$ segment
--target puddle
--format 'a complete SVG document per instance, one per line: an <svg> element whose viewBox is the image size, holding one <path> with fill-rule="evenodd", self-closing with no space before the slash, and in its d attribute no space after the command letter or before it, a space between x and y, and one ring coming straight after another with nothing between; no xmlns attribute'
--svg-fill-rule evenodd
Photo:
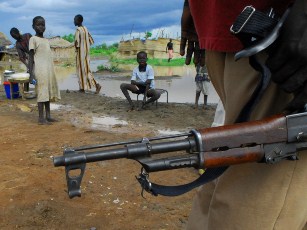
<svg viewBox="0 0 307 230"><path fill-rule="evenodd" d="M167 67L155 66L154 69L156 77L155 80L156 88L161 88L167 90L168 92L168 101L178 103L194 103L196 87L194 79L195 75L195 68L192 66ZM59 86L61 90L79 90L78 80L75 67L68 67L56 66L55 69ZM130 79L124 80L117 80L116 77L112 78L106 78L102 79L98 77L96 79L102 86L101 94L106 96L113 97L125 98L120 89L120 84L123 82L130 82ZM208 104L217 104L218 100L219 100L216 92L211 83L209 87ZM98 66L107 64L108 60L91 60L90 67L93 72L96 71ZM162 102L166 102L167 96L164 92L159 100ZM2 72L10 66L4 65L0 67L0 72ZM128 65L123 69L133 69L135 65ZM13 67L18 69L17 65L21 63L15 62ZM136 94L131 94L132 99L136 100ZM201 95L199 102L201 105L203 102L203 98ZM160 78L160 80L158 76L164 76Z"/></svg>
<svg viewBox="0 0 307 230"><path fill-rule="evenodd" d="M81 126L86 125L84 126L90 127L97 130L110 130L110 128L117 128L125 126L129 125L128 124L128 122L124 120L121 120L115 117L106 116L96 117L92 116L88 114L88 115L77 117L72 117L71 119L71 123L76 126ZM74 106L68 105L64 105L53 103L50 104L50 109L54 111L55 110L70 111L73 107Z"/></svg>
<svg viewBox="0 0 307 230"><path fill-rule="evenodd" d="M164 67L157 66L153 68L157 77L155 79L156 88L160 88L164 89L168 91L168 101L176 103L194 103L195 98L195 94L196 88L194 78L196 73L194 66ZM56 68L57 75L59 86L61 90L79 90L78 79L75 73L75 68L67 68L64 70L60 68ZM112 78L106 78L102 79L96 76L97 83L98 81L102 86L101 94L107 96L111 97L115 97L125 99L123 94L120 89L120 84L124 82L129 83L131 79L123 80L117 80L116 77ZM211 83L209 87L208 104L217 104L218 100L217 94ZM106 60L95 60L91 62L91 67L92 71L96 70L98 65L106 64ZM159 101L166 102L167 98L167 94L162 94ZM136 100L136 94L130 94L132 99ZM203 102L203 98L201 95L199 102L201 105ZM131 72L134 66L134 64L131 68ZM164 76L162 77L159 80L159 76Z"/></svg>
<svg viewBox="0 0 307 230"><path fill-rule="evenodd" d="M103 65L108 65L108 60L91 60L90 63L90 67L93 72L96 72L98 70L98 66Z"/></svg>
<svg viewBox="0 0 307 230"><path fill-rule="evenodd" d="M60 104L50 103L50 110L63 110L65 109L67 111L69 109L73 107L70 105L64 105Z"/></svg>
<svg viewBox="0 0 307 230"><path fill-rule="evenodd" d="M101 117L92 117L92 128L98 129L99 128L121 127L124 126L128 125L128 122L127 122L123 120L119 120L118 118L112 117L105 116Z"/></svg>

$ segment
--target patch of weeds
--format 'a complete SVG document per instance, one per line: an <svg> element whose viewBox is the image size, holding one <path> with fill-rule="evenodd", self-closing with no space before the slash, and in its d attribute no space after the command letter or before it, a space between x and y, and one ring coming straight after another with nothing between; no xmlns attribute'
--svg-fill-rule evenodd
<svg viewBox="0 0 307 230"><path fill-rule="evenodd" d="M119 72L121 71L119 67L118 69L118 65L113 65L113 64L109 66L105 65L100 65L97 67L98 71L104 71L104 70L112 72Z"/></svg>

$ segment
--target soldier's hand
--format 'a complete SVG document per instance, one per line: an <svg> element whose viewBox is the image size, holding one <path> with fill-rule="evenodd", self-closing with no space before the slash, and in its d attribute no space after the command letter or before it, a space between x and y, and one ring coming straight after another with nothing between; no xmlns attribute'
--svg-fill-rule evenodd
<svg viewBox="0 0 307 230"><path fill-rule="evenodd" d="M188 0L185 0L181 19L181 34L180 51L180 55L182 56L186 55L185 65L189 65L191 62L193 56L193 62L196 66L199 62L202 66L205 64L204 59L204 50L200 50L197 33L195 28L194 23L190 10L188 2Z"/></svg>
<svg viewBox="0 0 307 230"><path fill-rule="evenodd" d="M282 28L280 36L269 52L269 57L267 61L267 64L272 73L272 80L281 86L287 93L293 93L294 98L286 108L287 112L292 112L300 110L304 107L307 102L307 2L304 0L296 0Z"/></svg>

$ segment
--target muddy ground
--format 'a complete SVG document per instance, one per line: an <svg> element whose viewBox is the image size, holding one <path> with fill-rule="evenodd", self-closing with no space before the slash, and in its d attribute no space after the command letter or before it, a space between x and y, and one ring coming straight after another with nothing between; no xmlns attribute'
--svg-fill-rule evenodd
<svg viewBox="0 0 307 230"><path fill-rule="evenodd" d="M110 98L89 93L84 94L74 91L61 91L62 99L51 113L59 121L51 125L37 125L38 112L36 105L36 99L23 100L19 99L7 100L2 86L0 92L0 125L1 129L0 148L0 187L1 191L0 202L0 229L128 229L183 229L186 225L191 206L194 191L178 197L155 197L145 193L145 199L140 196L141 190L135 176L141 171L138 163L127 159L113 160L87 164L85 175L82 182L82 196L72 199L68 198L64 167L54 167L52 157L61 155L65 147L101 144L160 135L159 131L166 130L186 132L193 128L209 127L213 120L214 108L193 110L191 105L166 103L161 99L157 107L153 105L146 110L127 112L128 106L127 102L121 99ZM198 176L196 169L182 169L151 174L150 178L154 183L169 184L180 184L189 182ZM93 117L104 116L116 117L127 122L104 127L103 124L93 125Z"/></svg>

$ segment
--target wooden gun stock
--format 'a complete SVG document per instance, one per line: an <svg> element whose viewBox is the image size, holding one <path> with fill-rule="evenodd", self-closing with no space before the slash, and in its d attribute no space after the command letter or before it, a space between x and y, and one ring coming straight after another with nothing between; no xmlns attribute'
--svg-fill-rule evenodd
<svg viewBox="0 0 307 230"><path fill-rule="evenodd" d="M203 168L210 168L227 166L251 162L261 162L264 158L265 155L263 147L261 145L257 145L257 146L242 148L231 149L223 151L214 151L204 152L203 154L203 158L205 159L204 163Z"/></svg>
<svg viewBox="0 0 307 230"><path fill-rule="evenodd" d="M272 143L287 142L287 121L285 116L277 115L263 120L247 122L232 125L228 125L197 130L202 138L198 140L199 144L199 152L203 152L203 167L206 168L218 167L236 164L240 164L250 162L259 162L263 160L265 155L263 144Z"/></svg>
<svg viewBox="0 0 307 230"><path fill-rule="evenodd" d="M257 121L253 121L235 124L209 128L199 130L202 139L203 147L203 151L209 151L213 149L225 147L226 148L238 148L251 145L271 143L280 142L287 142L287 120L285 116L279 115L275 115L275 116L265 119Z"/></svg>
<svg viewBox="0 0 307 230"><path fill-rule="evenodd" d="M189 133L163 137L147 138L137 141L120 142L110 144L66 149L63 156L54 157L53 162L55 166L65 166L68 189L70 197L81 196L80 184L84 173L86 163L92 162L125 158L132 159L138 161L146 171L142 178L147 180L146 173L173 169L190 167L199 168L212 168L252 162L256 162L275 163L283 159L296 159L296 155L297 151L307 149L307 113L302 113L288 116L278 115L262 120L196 130L191 130ZM184 155L181 154L174 157L164 158L151 158L152 155L179 151L189 152ZM120 147L91 152L86 152L89 150L115 146L123 146ZM80 170L80 175L71 177L69 173L72 170ZM154 143L162 140L162 142Z"/></svg>

